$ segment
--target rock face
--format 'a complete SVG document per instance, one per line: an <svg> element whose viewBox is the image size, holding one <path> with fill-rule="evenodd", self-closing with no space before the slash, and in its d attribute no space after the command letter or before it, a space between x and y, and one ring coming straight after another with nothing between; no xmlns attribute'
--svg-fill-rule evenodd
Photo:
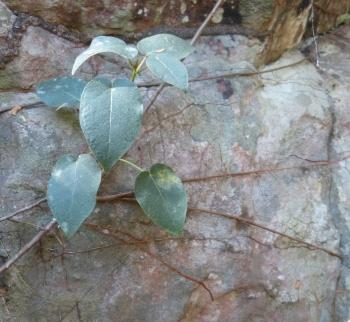
<svg viewBox="0 0 350 322"><path fill-rule="evenodd" d="M201 1L194 0L164 1L159 0L153 1L142 1L118 0L106 1L102 0L96 1L85 0L81 1L49 1L45 0L35 1L12 1L3 1L10 9L42 17L46 21L53 24L59 24L86 34L91 37L97 34L105 34L114 33L125 36L135 32L142 32L157 26L195 26L202 22L217 0ZM270 0L266 1L256 0L249 1L227 0L214 18L212 23L226 23L231 24L240 23L258 30L270 18L274 7L274 1Z"/></svg>
<svg viewBox="0 0 350 322"><path fill-rule="evenodd" d="M279 58L277 38L258 39L241 35L202 37L196 46L196 52L185 60L191 78L229 73L254 72L249 76L235 76L192 82L187 94L168 86L146 116L142 133L126 157L145 168L157 162L169 164L182 178L196 178L231 172L245 172L241 175L186 183L190 208L202 208L239 216L267 227L341 254L343 260L324 251L315 249L263 229L199 211L189 211L183 236L175 239L151 224L134 203L98 203L94 214L71 240L66 240L58 231L47 236L0 279L0 321L25 321L93 321L271 322L346 322L350 320L350 184L347 158L350 145L348 102L350 98L350 26L344 26L319 38L320 69L314 67L314 44L312 39L304 42L301 50L290 51L273 63L256 71L256 63L269 49ZM130 19L139 12L127 1L111 5L114 1L5 1L11 8L40 16L34 17L12 12L0 2L0 53L2 68L0 76L0 218L45 195L48 178L55 162L64 153L80 154L88 150L75 112L54 111L44 106L32 91L33 85L48 78L69 74L75 56L85 48L83 33L127 33L132 20L134 31L153 26L155 17L150 9L145 17L144 4L140 20ZM44 204L16 217L16 222L0 222L0 263L15 254L52 216ZM281 0L275 8L270 1L237 1L233 4L241 14L241 23L253 28L272 28L271 14L286 23L275 32L278 36L289 26L301 3L296 0L283 16L282 8L290 2ZM98 74L113 77L127 73L126 62L110 57L96 57L86 62L79 75L88 79ZM100 194L130 191L137 173L119 163L109 175L104 176ZM181 19L190 12L200 15L210 10L211 2L183 1ZM160 7L159 22L177 26L183 23L171 18L168 6L181 3L168 1ZM349 4L345 1L332 2L319 0L315 9L340 10ZM311 4L304 0L298 23L304 28ZM142 91L147 101L157 87L144 87ZM204 282L214 295L212 302L206 290L192 279ZM253 25L254 10L261 10L260 20ZM323 18L333 27L335 14ZM8 110L18 106L24 108L15 114ZM221 10L214 21L228 16ZM281 48L293 47L293 42L285 42ZM122 8L116 16L109 8ZM151 76L145 73L142 80L149 81ZM193 15L188 24L195 23Z"/></svg>
<svg viewBox="0 0 350 322"><path fill-rule="evenodd" d="M350 49L349 45L350 33L350 27L343 27L320 41L320 50L322 53L320 61L322 67L323 77L326 81L327 87L332 100L332 111L334 122L330 144L330 156L333 158L346 154L350 147L350 133L349 128L350 120L350 116L348 112L350 95ZM349 161L344 161L341 167L334 168L332 178L332 187L330 194L331 205L330 210L334 217L334 221L341 237L340 242L340 248L344 256L341 274L338 285L340 291L335 303L336 321L345 321L349 320L350 286L350 218L349 214L350 204L349 195L350 191L349 180L349 173L347 170L349 166Z"/></svg>
<svg viewBox="0 0 350 322"><path fill-rule="evenodd" d="M48 236L11 269L3 279L1 317L5 321L206 321L232 322L253 321L300 321L317 322L348 321L350 292L349 279L349 192L347 161L325 166L316 166L318 161L341 159L348 150L348 116L346 104L350 85L348 74L350 27L344 27L320 39L321 69L317 70L299 51L289 52L273 64L264 67L264 73L246 77L220 78L192 83L187 94L168 86L145 119L143 132L127 156L145 169L157 161L168 164L183 178L203 177L226 172L248 171L252 169L289 168L282 171L265 171L255 174L195 182L186 184L190 207L204 208L241 216L271 228L343 254L344 261L323 251L313 249L262 229L238 223L230 219L194 211L189 213L183 238L173 238L150 223L134 203L99 203L94 214L74 238L67 240L57 233ZM71 112L55 112L36 102L33 93L3 93L1 104L3 112L15 104L31 104L16 115L4 112L0 116L0 183L2 216L31 203L45 194L47 181L54 163L62 153L83 153L87 148L78 125L76 114ZM238 72L255 71L254 62L263 45L259 40L236 36L202 37L195 53L185 60L192 77L233 71ZM83 49L70 40L47 39L45 30L40 27L29 27L21 42L43 41L42 46L27 52L31 60L20 62L22 54L8 65L14 67L24 64L42 66L46 69L68 73L73 57ZM1 259L12 255L38 231L29 224L42 225L51 218L45 205L15 218L21 222L1 222ZM110 175L105 177L100 194L131 190L136 172L118 164ZM97 58L86 66L83 75L90 77L97 73L125 73L122 62ZM40 69L32 78L22 73L16 81L24 88L46 76ZM215 297L213 302L202 287L186 278L191 276L206 283ZM151 87L143 90L146 100L156 89ZM307 55L314 49L306 44L303 52ZM296 62L301 62L288 68L277 69ZM136 243L130 236L144 241Z"/></svg>
<svg viewBox="0 0 350 322"><path fill-rule="evenodd" d="M7 62L11 61L17 56L23 54L21 39L29 27L40 27L58 36L78 43L90 41L92 37L103 34L117 35L125 39L132 40L138 39L150 33L170 31L178 34L184 38L189 38L195 31L194 27L198 26L204 19L216 1L199 1L195 0L163 1L100 0L96 1L85 0L81 1L55 1L47 0L23 1L12 0L8 1L0 1L0 68L4 69ZM226 0L211 21L211 26L204 32L255 35L265 38L265 42L261 53L257 58L254 64L259 65L277 60L287 50L297 46L307 31L314 29L321 32L327 31L335 26L338 18L350 12L350 5L348 0L331 1L327 0L281 0L277 1L269 0ZM0 88L4 88L13 78L11 67L0 74ZM15 16L8 8L14 11Z"/></svg>

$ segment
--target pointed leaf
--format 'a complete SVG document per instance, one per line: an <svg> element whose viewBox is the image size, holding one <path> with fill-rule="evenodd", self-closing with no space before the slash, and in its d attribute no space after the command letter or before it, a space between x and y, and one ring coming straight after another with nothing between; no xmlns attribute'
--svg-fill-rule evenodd
<svg viewBox="0 0 350 322"><path fill-rule="evenodd" d="M57 108L67 107L70 108L79 108L80 98L83 90L86 84L86 81L73 77L61 77L46 81L41 83L36 86L36 91L38 96L44 103L50 107Z"/></svg>
<svg viewBox="0 0 350 322"><path fill-rule="evenodd" d="M80 124L89 145L98 161L100 162L106 171L110 170L115 163L121 158L130 147L136 138L140 130L143 111L142 98L137 87L130 81L126 79L120 79L113 82L109 82L109 86L106 81L96 80L90 81L85 88L81 98L80 113Z"/></svg>
<svg viewBox="0 0 350 322"><path fill-rule="evenodd" d="M145 55L148 55L152 53L163 51L171 55L179 60L183 59L194 51L194 47L188 42L176 36L169 34L159 34L149 37L145 38L138 42L137 47L139 51Z"/></svg>
<svg viewBox="0 0 350 322"><path fill-rule="evenodd" d="M158 77L165 82L175 86L185 91L188 87L188 75L187 70L184 64L177 59L170 55L166 53L153 53L155 54L150 54L146 61L147 66L154 75Z"/></svg>
<svg viewBox="0 0 350 322"><path fill-rule="evenodd" d="M135 183L135 197L146 215L156 224L174 234L179 234L182 232L186 216L187 208L187 199L185 189L180 179L175 174L172 169L162 164L156 164L151 167L149 171L144 171L139 174Z"/></svg>
<svg viewBox="0 0 350 322"><path fill-rule="evenodd" d="M90 155L84 154L75 159L73 156L67 155L60 158L53 169L50 180L48 184L47 200L54 217L65 234L70 237L77 231L82 223L93 211L96 203L96 195L101 179L101 170L94 158Z"/></svg>
<svg viewBox="0 0 350 322"><path fill-rule="evenodd" d="M137 49L133 46L129 46L122 40L118 38L109 36L99 36L94 38L89 47L89 48L82 52L76 59L73 66L72 71L72 76L77 70L86 60L95 55L105 53L113 53L118 55L126 59L132 59L136 57L138 53Z"/></svg>

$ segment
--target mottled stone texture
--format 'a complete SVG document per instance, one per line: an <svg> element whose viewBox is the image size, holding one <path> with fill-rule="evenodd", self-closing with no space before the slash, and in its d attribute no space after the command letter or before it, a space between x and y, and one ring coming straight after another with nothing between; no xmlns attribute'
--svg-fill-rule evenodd
<svg viewBox="0 0 350 322"><path fill-rule="evenodd" d="M293 169L211 180L186 184L190 207L200 207L235 214L272 228L341 253L344 257L343 261L324 252L309 248L263 230L220 217L199 212L189 212L182 238L176 240L150 223L134 203L99 203L89 222L105 229L103 234L84 226L74 238L67 240L58 232L49 235L0 279L0 321L13 322L85 321L90 322L138 321L155 322L347 322L350 318L350 189L349 160L328 166L308 167L316 161L342 159L350 150L350 44L350 26L344 26L319 38L320 70L314 67L314 42L305 40L302 51L290 51L273 63L259 69L265 71L309 58L292 67L250 76L191 82L187 94L168 86L145 118L143 132L126 157L146 168L157 162L168 163L183 179L222 173L286 167ZM209 1L163 1L158 17L135 1L4 1L13 9L30 12L43 18L15 15L0 3L0 125L0 217L8 214L45 195L47 182L54 163L64 153L80 154L89 151L79 128L77 113L51 110L42 105L31 89L36 83L55 76L69 74L75 56L85 48L81 34L125 33L151 27L157 17L161 23L178 26L186 15L193 13L188 24L198 23L214 3ZM275 38L258 39L239 35L213 37L202 37L196 46L196 52L185 60L191 78L224 73L256 71L256 63L270 48L276 60L283 50L294 43ZM309 1L280 1L236 1L232 12L227 15L229 0L214 20L218 22L229 17L251 28L272 28L271 14L286 24L274 30L280 36L289 27L298 12L303 19L293 21L304 29L310 9ZM12 255L39 230L31 224L44 225L52 216L44 205L15 218L23 222L0 222L0 263ZM113 77L128 74L125 62L114 57L94 57L81 67L80 76L89 79L98 73ZM136 172L119 163L110 174L104 176L100 194L132 190ZM328 20L333 27L335 17L349 4L345 1L330 2L318 0L316 10L340 10ZM184 274L203 280L212 291L216 300L212 302L204 289L163 264L168 263ZM157 88L141 88L146 102ZM146 245L132 242L126 233L146 241ZM10 114L8 110L17 106L25 107L16 115ZM288 36L298 42L303 38L290 32ZM148 81L152 77L145 73L139 81ZM180 12L178 17L170 11L171 5ZM294 3L283 13L282 7ZM146 253L155 254L163 263Z"/></svg>
<svg viewBox="0 0 350 322"><path fill-rule="evenodd" d="M103 0L93 1L89 0L75 1L65 0L61 1L43 0L28 1L16 0L0 1L0 68L4 68L5 63L20 55L21 39L22 35L29 26L39 26L66 39L86 42L96 35L107 34L120 36L126 39L137 39L144 35L151 33L170 30L179 34L183 37L189 37L194 33L194 29L187 29L199 25L210 11L216 1L178 0L163 1L159 0L136 1L126 0ZM265 43L261 53L256 60L257 65L271 62L277 59L287 50L297 46L307 31L312 31L311 14L311 6L314 2L314 13L313 26L316 31L325 32L335 26L338 17L349 12L350 4L348 0L339 0L335 1L325 0L277 0L226 0L214 16L207 31L211 28L226 25L220 29L225 33L240 33L265 37ZM6 76L0 76L2 78L10 77L11 70L6 70ZM14 16L5 6L6 5L17 14ZM0 79L0 87L4 81Z"/></svg>
<svg viewBox="0 0 350 322"><path fill-rule="evenodd" d="M180 177L187 178L254 169L298 166L296 169L186 184L190 207L200 207L239 215L291 235L342 253L346 258L342 264L339 259L324 252L311 249L263 230L240 224L229 219L197 212L189 212L183 237L176 240L150 223L134 203L100 203L89 221L130 242L125 233L150 242L146 244L124 244L111 236L105 236L85 226L69 241L56 233L47 237L4 276L1 297L0 316L3 321L160 321L215 321L219 322L272 321L345 322L350 318L349 309L349 207L350 194L347 161L331 167L304 167L316 161L340 158L348 149L347 99L350 83L348 71L350 27L344 27L321 39L321 69L317 70L311 62L305 61L293 67L249 77L236 77L191 83L187 94L168 86L145 119L143 133L126 156L145 168L156 162L163 162L174 168ZM15 115L5 112L0 115L0 174L1 216L9 213L44 195L52 166L62 153L83 153L87 148L79 129L76 113L50 110L36 102L33 93L2 93L1 109L5 110L16 104L32 104ZM258 40L237 36L203 37L198 43L196 52L185 60L192 77L232 71L255 71L254 62L262 47ZM33 79L20 72L17 80L23 87L31 85L45 77L45 68L67 74L75 55L82 49L73 42L54 36L49 38L41 27L29 27L22 40L23 44L43 41L42 47L23 46L29 61L20 62L21 54L10 66L38 64L38 72ZM43 224L51 218L46 205L18 217L23 223L1 222L1 260L13 254L38 231L27 223ZM105 178L100 193L117 192L132 189L135 171L120 164ZM81 75L90 78L98 71L108 75L125 73L124 65L119 61L97 58L85 65ZM213 303L204 289L186 279L146 253L144 248L183 273L204 281L216 296ZM287 54L265 70L300 61L304 56L298 50ZM146 99L154 92L155 88L142 89ZM305 47L305 53L312 53L313 47Z"/></svg>
<svg viewBox="0 0 350 322"><path fill-rule="evenodd" d="M202 22L217 0L200 1L194 0L173 0L169 1L155 0L140 1L122 0L103 0L93 1L89 0L77 1L64 0L60 1L43 0L37 1L27 1L5 0L4 3L14 10L42 17L45 21L55 24L60 24L91 36L101 33L115 33L126 36L133 32L143 32L157 26L195 26ZM258 30L270 17L274 6L274 1L270 0L265 1L257 0L244 1L236 0L227 0L213 19L213 23L226 23L231 24L240 23Z"/></svg>

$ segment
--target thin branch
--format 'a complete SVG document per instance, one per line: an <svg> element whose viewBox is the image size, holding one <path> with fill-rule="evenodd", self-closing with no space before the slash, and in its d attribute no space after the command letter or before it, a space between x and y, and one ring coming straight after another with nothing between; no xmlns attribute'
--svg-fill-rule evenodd
<svg viewBox="0 0 350 322"><path fill-rule="evenodd" d="M191 41L191 45L194 45L202 33L204 29L208 24L216 12L220 7L224 1L222 0L218 0L214 7L213 7L211 11L196 32Z"/></svg>
<svg viewBox="0 0 350 322"><path fill-rule="evenodd" d="M255 221L243 218L240 216L235 215L202 208L198 208L188 207L188 211L204 212L210 214L219 216L244 223L249 225L254 226L289 239L293 241L298 242L304 245L309 249L314 250L320 250L325 252L331 255L342 259L341 255L331 250L322 247L315 244L310 243L298 238L284 233L255 222ZM137 202L135 198L123 198L119 201L126 202L130 202L135 203ZM144 243L146 241L141 241Z"/></svg>
<svg viewBox="0 0 350 322"><path fill-rule="evenodd" d="M267 69L260 71L235 72L223 73L218 75L214 75L202 76L190 79L188 83L203 81L234 77L246 77L264 74L273 72L281 70L288 68L294 67L306 61L306 57L302 59L293 63L281 66L275 68ZM140 87L148 88L157 86L162 84L164 84L158 81L152 81L150 82L141 82L136 84ZM165 86L169 86L171 85L165 84L163 85Z"/></svg>
<svg viewBox="0 0 350 322"><path fill-rule="evenodd" d="M9 220L18 215L22 213L32 209L37 206L47 201L47 200L46 196L25 207L17 210L14 212L8 215L1 217L0 218L0 222L7 220ZM126 192L115 194L97 196L96 201L99 202L108 202L120 199L121 198L129 197L134 195L132 191L127 191L129 192Z"/></svg>
<svg viewBox="0 0 350 322"><path fill-rule="evenodd" d="M164 88L165 88L166 84L164 83L162 83L157 89L156 91L148 103L145 108L145 112L143 113L147 113L157 99L158 97L161 93Z"/></svg>
<svg viewBox="0 0 350 322"><path fill-rule="evenodd" d="M306 57L294 63L260 71L244 72L232 72L215 75L202 76L190 79L189 83L204 81L211 80L226 78L241 77L249 77L269 73L288 68L294 67L306 61ZM163 85L162 89L158 88L159 91L163 90L165 86L166 87L170 85L156 81L141 82L137 83L137 87L149 88L158 86ZM42 102L38 101L38 102L30 104L24 105L20 105L22 110L23 109L36 108L44 106ZM159 94L155 93L151 100L148 104L153 105L157 98ZM0 114L10 111L14 107L9 107L0 111Z"/></svg>
<svg viewBox="0 0 350 322"><path fill-rule="evenodd" d="M217 211L201 208L189 208L189 211L206 213L238 221L242 223L257 227L264 230L278 235L287 238L291 240L305 245L313 249L322 251L327 253L332 256L339 257L337 258L342 259L341 255L331 250L325 248L305 241L301 239L281 232L274 229L270 228L251 220L233 214L229 214L224 212Z"/></svg>
<svg viewBox="0 0 350 322"><path fill-rule="evenodd" d="M8 215L1 217L0 218L0 222L11 219L12 218L17 215L33 208L39 205L47 200L46 198L41 198L32 204L18 210Z"/></svg>
<svg viewBox="0 0 350 322"><path fill-rule="evenodd" d="M120 244L116 243L111 244L98 246L92 248L80 250L72 251L74 250L64 250L58 254L53 255L53 257L59 257L63 255L71 255L88 253L105 249L118 246ZM56 250L54 249L46 248L46 250L51 251L51 252Z"/></svg>
<svg viewBox="0 0 350 322"><path fill-rule="evenodd" d="M215 13L219 8L222 4L224 0L218 0L213 8L204 21L200 26L193 37L191 41L191 45L194 45L209 22ZM165 83L162 83L158 88L155 93L152 97L149 102L146 106L144 110L146 114L161 93L165 86Z"/></svg>
<svg viewBox="0 0 350 322"><path fill-rule="evenodd" d="M123 198L127 197L131 197L134 195L133 191L129 191L127 192L114 194L108 195L103 195L97 196L96 201L99 202L109 202L117 200Z"/></svg>
<svg viewBox="0 0 350 322"><path fill-rule="evenodd" d="M7 270L17 261L26 253L37 243L41 240L41 238L51 231L56 224L56 220L52 219L49 223L26 244L10 259L4 264L0 267L0 274L4 273Z"/></svg>
<svg viewBox="0 0 350 322"><path fill-rule="evenodd" d="M337 160L321 161L314 161L310 164L295 166L284 167L276 168L268 168L251 170L239 172L225 173L215 175L182 179L182 183L187 183L203 181L216 179L220 178L248 176L255 175L263 174L273 172L277 172L290 170L310 168L335 165L348 159L350 159L350 156L347 156Z"/></svg>
<svg viewBox="0 0 350 322"><path fill-rule="evenodd" d="M197 284L205 289L208 293L212 301L214 301L214 297L213 294L203 281L182 272L178 269L157 256L156 254L144 247L136 244L143 242L145 242L140 239L135 237L128 233L124 233L128 238L133 239L131 243L121 238L113 232L108 229L99 226L94 224L87 223L86 226L104 235L112 237L116 239L126 245L137 245L139 249L151 257L159 262L170 270L174 272L185 279ZM122 230L118 232L123 234Z"/></svg>
<svg viewBox="0 0 350 322"><path fill-rule="evenodd" d="M184 183L189 183L210 180L222 178L235 177L241 177L246 176L259 175L272 172L277 172L291 170L313 168L323 166L329 166L336 165L346 160L350 159L350 156L346 156L342 158L335 160L316 161L308 160L311 164L302 165L276 168L272 168L256 169L246 171L227 173L223 173L215 175L199 177L187 178L183 178L182 181ZM127 191L127 192L97 196L97 202L112 202L117 200L129 198L134 196L134 191ZM38 200L32 204L20 209L15 212L4 217L0 218L0 222L11 218L17 215L33 208L37 206L41 203L46 201L46 197Z"/></svg>
<svg viewBox="0 0 350 322"><path fill-rule="evenodd" d="M294 169L302 169L323 166L328 166L337 164L350 158L350 156L346 156L341 159L325 161L316 161L308 160L311 164L296 166L276 168L270 168L246 171L245 172L227 173L210 176L184 179L181 181L185 183L228 177L248 176L253 175L262 174L270 172L283 171ZM189 208L189 210L203 212L220 216L242 222L265 230L279 235L303 244L311 248L323 251L333 256L340 258L342 258L340 254L327 249L320 246L309 243L303 240L283 233L250 220L237 216L225 213L199 208ZM0 267L0 273L7 269L37 242L52 228L57 221L53 220L45 227L26 245L10 260ZM129 201L135 202L133 191L129 191L127 192L109 195L97 196L97 202L110 202L118 200ZM13 213L4 217L0 218L0 221L6 220L11 220L12 217L31 209L46 201L46 198L42 198L32 204L20 209Z"/></svg>

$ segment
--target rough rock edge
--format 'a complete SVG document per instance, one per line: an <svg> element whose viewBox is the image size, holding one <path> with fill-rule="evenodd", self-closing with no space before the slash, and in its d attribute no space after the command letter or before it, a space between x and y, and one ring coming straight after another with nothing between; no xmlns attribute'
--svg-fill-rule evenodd
<svg viewBox="0 0 350 322"><path fill-rule="evenodd" d="M22 38L28 27L33 26L41 27L45 30L55 34L60 37L75 43L80 43L84 41L84 39L81 34L71 31L67 28L61 25L56 25L50 24L45 21L41 18L29 15L25 13L18 12L14 12L16 17L10 32L7 36L3 45L0 41L0 69L4 69L6 65L10 62L17 56L18 56Z"/></svg>

